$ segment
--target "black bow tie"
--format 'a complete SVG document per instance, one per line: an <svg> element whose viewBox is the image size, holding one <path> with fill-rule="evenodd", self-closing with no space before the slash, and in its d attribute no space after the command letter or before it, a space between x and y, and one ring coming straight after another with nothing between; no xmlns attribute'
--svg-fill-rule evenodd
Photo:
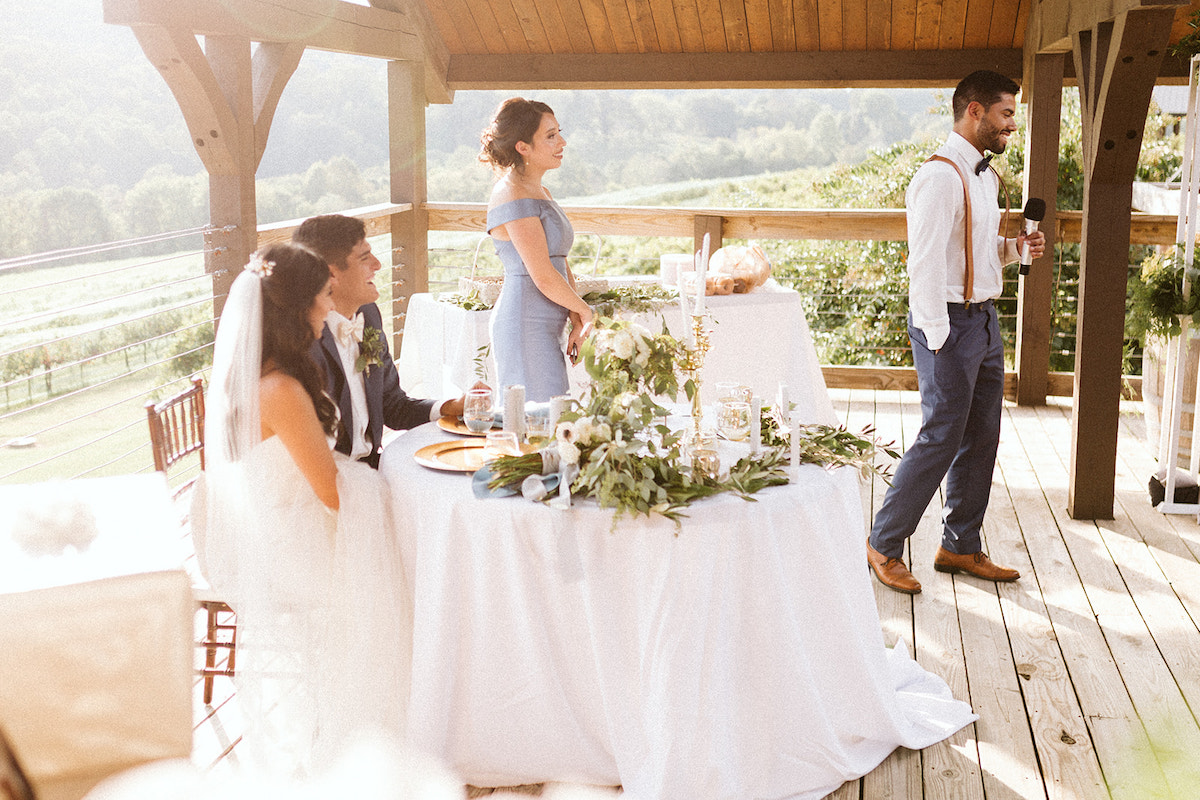
<svg viewBox="0 0 1200 800"><path fill-rule="evenodd" d="M994 154L988 153L976 164L974 171L977 176L989 167L989 163L994 156Z"/></svg>

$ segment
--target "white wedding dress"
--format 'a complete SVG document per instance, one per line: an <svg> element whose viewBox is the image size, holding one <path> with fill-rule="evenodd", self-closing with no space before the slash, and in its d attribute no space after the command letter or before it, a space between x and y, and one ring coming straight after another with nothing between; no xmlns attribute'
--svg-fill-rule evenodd
<svg viewBox="0 0 1200 800"><path fill-rule="evenodd" d="M403 740L411 671L412 615L411 597L399 554L388 489L376 470L335 453L340 512L328 512L277 436L261 440L260 397L263 328L262 269L245 269L233 283L222 315L207 401L206 456L203 521L195 542L207 579L237 613L236 702L245 722L243 740L237 749L238 760L269 774L303 777L319 773L361 738Z"/></svg>
<svg viewBox="0 0 1200 800"><path fill-rule="evenodd" d="M340 511L334 515L323 506L277 436L256 445L241 463L252 516L242 534L250 539L240 547L236 689L238 705L247 722L244 749L260 767L308 774L330 764L348 745L365 736L402 739L410 680L412 613L404 573L401 568L386 485L374 469L336 454Z"/></svg>

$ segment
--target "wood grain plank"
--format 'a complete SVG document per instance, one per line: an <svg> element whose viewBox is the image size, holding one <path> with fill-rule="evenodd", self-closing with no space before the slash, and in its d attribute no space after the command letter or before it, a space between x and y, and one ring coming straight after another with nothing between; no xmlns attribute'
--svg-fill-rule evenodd
<svg viewBox="0 0 1200 800"><path fill-rule="evenodd" d="M796 48L797 24L793 16L794 5L792 0L768 0L768 12L771 35L771 47L776 52L793 52Z"/></svg>
<svg viewBox="0 0 1200 800"><path fill-rule="evenodd" d="M557 0L560 14L567 31L571 44L572 51L578 53L593 53L598 52L591 34L587 19L584 13L580 0Z"/></svg>
<svg viewBox="0 0 1200 800"><path fill-rule="evenodd" d="M622 53L633 53L638 52L638 43L634 28L634 23L624 0L603 0L603 4L617 52Z"/></svg>
<svg viewBox="0 0 1200 800"><path fill-rule="evenodd" d="M1023 48L1025 39L1025 32L1030 18L1032 1L1030 0L1022 0L1019 6L1010 46Z"/></svg>
<svg viewBox="0 0 1200 800"><path fill-rule="evenodd" d="M747 26L746 11L743 0L720 0L721 13L725 34L726 47L728 52L750 52L749 34Z"/></svg>
<svg viewBox="0 0 1200 800"><path fill-rule="evenodd" d="M552 52L547 34L541 19L537 0L510 0L522 33L528 45L529 53L542 54Z"/></svg>
<svg viewBox="0 0 1200 800"><path fill-rule="evenodd" d="M574 51L573 42L562 14L562 10L557 0L542 0L537 5L540 18L552 53L570 53Z"/></svg>
<svg viewBox="0 0 1200 800"><path fill-rule="evenodd" d="M682 51L689 53L705 53L705 45L704 36L701 25L700 15L696 0L672 0L674 14L678 29Z"/></svg>
<svg viewBox="0 0 1200 800"><path fill-rule="evenodd" d="M527 53L531 52L528 40L524 33L517 9L511 0L489 0L490 7L497 26L502 33L510 53Z"/></svg>
<svg viewBox="0 0 1200 800"><path fill-rule="evenodd" d="M448 51L452 53L464 53L466 50L453 19L449 12L445 3L430 4L430 11L436 27L443 40Z"/></svg>
<svg viewBox="0 0 1200 800"><path fill-rule="evenodd" d="M868 0L866 8L867 20L867 49L874 50L884 50L891 49L892 43L893 9L892 0Z"/></svg>
<svg viewBox="0 0 1200 800"><path fill-rule="evenodd" d="M818 21L817 32L820 51L836 52L844 50L842 8L842 0L818 0Z"/></svg>
<svg viewBox="0 0 1200 800"><path fill-rule="evenodd" d="M608 19L607 12L603 0L579 0L582 12L587 23L587 27L596 53L617 53L617 46Z"/></svg>
<svg viewBox="0 0 1200 800"><path fill-rule="evenodd" d="M450 10L448 19L455 36L466 46L468 38L476 35L483 41L484 53L506 53L511 45L505 33L497 23L491 6L487 0L457 0L470 18L464 21L462 11Z"/></svg>
<svg viewBox="0 0 1200 800"><path fill-rule="evenodd" d="M971 0L967 6L962 41L962 46L969 48L985 48L990 38L991 22L991 10L990 3L979 0Z"/></svg>
<svg viewBox="0 0 1200 800"><path fill-rule="evenodd" d="M683 52L682 40L680 30L680 26L676 18L673 0L649 0L654 26L657 33L660 52L678 53Z"/></svg>
<svg viewBox="0 0 1200 800"><path fill-rule="evenodd" d="M1014 431L1018 426L1038 423L1024 407L1006 406L997 466L1000 485L993 490L985 528L985 549L999 561L1022 572L1021 582L1000 587L1001 605L1011 649L1011 664L1015 668L1042 779L1051 798L1092 797L1104 796L1103 776L1056 637L1040 584L1047 580L1034 568L1024 539L1043 535L1042 525L1053 523L1045 497ZM992 771L1009 772L1013 768L1004 758L994 765L987 749L980 747L985 777ZM1029 789L1029 762L1005 781L1022 779ZM1020 796L1037 796L1035 789ZM995 787L989 786L989 797L996 794Z"/></svg>
<svg viewBox="0 0 1200 800"><path fill-rule="evenodd" d="M472 9L465 0L446 0L445 7L451 23L456 29L455 33L463 48L463 52L470 53L490 53L487 42L479 29Z"/></svg>
<svg viewBox="0 0 1200 800"><path fill-rule="evenodd" d="M842 18L843 36L843 50L850 51L862 51L867 49L867 0L843 0Z"/></svg>
<svg viewBox="0 0 1200 800"><path fill-rule="evenodd" d="M946 50L961 49L964 45L968 0L944 0L938 30L938 48Z"/></svg>
<svg viewBox="0 0 1200 800"><path fill-rule="evenodd" d="M729 52L725 38L725 28L722 16L720 0L696 0L697 7L705 53L722 53Z"/></svg>
<svg viewBox="0 0 1200 800"><path fill-rule="evenodd" d="M796 46L797 52L814 52L820 50L819 25L819 9L818 0L793 0L793 12Z"/></svg>
<svg viewBox="0 0 1200 800"><path fill-rule="evenodd" d="M857 432L867 423L872 424L880 440L894 442L901 450L911 444L916 435L920 422L919 396L914 392L853 390L852 397L865 399L854 405L846 420L847 429ZM899 748L874 770L862 779L863 798L921 798L921 757L918 751ZM899 639L916 650L913 625L913 598L885 587L872 576L872 584L886 644L893 647ZM870 485L870 508L864 515L866 534L889 486L883 479L875 476ZM862 412L855 409L859 404L866 406Z"/></svg>
<svg viewBox="0 0 1200 800"><path fill-rule="evenodd" d="M989 35L989 42L1005 42L1005 46L1013 46L1016 35L1021 0L994 0Z"/></svg>
<svg viewBox="0 0 1200 800"><path fill-rule="evenodd" d="M626 0L626 4L630 18L633 23L633 29L637 44L637 52L648 53L655 53L662 52L659 44L658 33L655 27L653 15L649 0Z"/></svg>
<svg viewBox="0 0 1200 800"><path fill-rule="evenodd" d="M1124 671L1119 667L1092 604L1103 590L1103 577L1088 570L1096 565L1089 552L1095 549L1095 523L1073 520L1066 513L1067 468L1050 437L1065 435L1070 426L1056 407L1028 409L1038 424L1019 427L1017 433L1029 463L1038 465L1036 474L1028 479L1037 481L1046 497L1049 519L1035 517L1029 522L1044 535L1026 537L1026 541L1076 695L1088 724L1094 750L1104 770L1107 786L1113 797L1168 796L1169 791L1161 772L1135 775L1127 769L1130 762L1155 764L1153 749L1135 709Z"/></svg>
<svg viewBox="0 0 1200 800"><path fill-rule="evenodd" d="M909 542L910 567L924 589L913 603L915 656L924 668L945 680L955 698L971 703L972 699L967 677L964 649L956 605L955 581L951 577L934 571L931 566L942 535L941 517L943 498L938 492L931 501ZM984 797L978 757L976 724L971 724L946 739L921 751L924 797L930 800L980 800Z"/></svg>
<svg viewBox="0 0 1200 800"><path fill-rule="evenodd" d="M914 33L914 48L920 50L929 50L936 49L940 38L940 19L942 6L940 0L917 0Z"/></svg>
<svg viewBox="0 0 1200 800"><path fill-rule="evenodd" d="M759 52L771 52L774 45L771 9L771 0L744 0L744 5L748 36L749 46L752 51Z"/></svg>
<svg viewBox="0 0 1200 800"><path fill-rule="evenodd" d="M916 49L916 32L917 0L892 0L892 34L891 49L903 51Z"/></svg>

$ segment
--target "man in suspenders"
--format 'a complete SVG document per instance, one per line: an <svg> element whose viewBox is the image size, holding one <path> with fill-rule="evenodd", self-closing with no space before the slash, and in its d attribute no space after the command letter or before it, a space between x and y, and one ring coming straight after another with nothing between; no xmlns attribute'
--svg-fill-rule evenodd
<svg viewBox="0 0 1200 800"><path fill-rule="evenodd" d="M922 588L903 561L904 546L945 477L946 481L942 540L934 561L934 570L952 573L964 572L990 581L1015 581L1020 573L994 564L982 550L980 530L988 502L999 438L1004 384L1004 353L993 300L1002 293L1002 265L1016 261L1025 243L1035 258L1042 254L1045 240L1041 231L1007 240L1000 231L1001 213L996 200L1001 181L984 152L1002 154L1015 125L1017 83L993 71L977 71L960 81L953 95L954 129L945 143L916 173L906 193L910 281L908 327L921 394L922 428L905 453L874 522L868 542L868 562L879 580L894 590L915 595Z"/></svg>

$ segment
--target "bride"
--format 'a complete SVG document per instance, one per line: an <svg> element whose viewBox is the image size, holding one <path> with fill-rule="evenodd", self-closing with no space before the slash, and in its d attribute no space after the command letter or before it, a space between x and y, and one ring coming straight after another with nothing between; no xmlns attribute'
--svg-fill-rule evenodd
<svg viewBox="0 0 1200 800"><path fill-rule="evenodd" d="M233 284L220 320L208 399L205 552L207 574L237 613L238 638L235 686L246 729L238 754L249 754L258 767L302 777L331 762L349 744L362 736L402 738L411 658L411 606L397 548L386 486L379 474L332 451L338 411L322 390L324 379L307 353L333 304L328 266L308 248L280 243L260 250Z"/></svg>

